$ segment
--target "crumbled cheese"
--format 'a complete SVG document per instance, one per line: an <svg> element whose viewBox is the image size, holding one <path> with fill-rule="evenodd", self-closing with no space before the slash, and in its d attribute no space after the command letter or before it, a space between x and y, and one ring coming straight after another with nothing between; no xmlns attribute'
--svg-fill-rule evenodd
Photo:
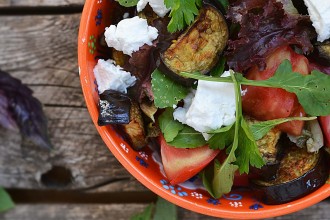
<svg viewBox="0 0 330 220"><path fill-rule="evenodd" d="M324 140L322 131L317 119L311 121L307 121L305 127L302 132L303 133L299 136L295 136L287 134L291 142L295 143L298 147L304 148L306 147L308 152L318 152L324 145Z"/></svg>
<svg viewBox="0 0 330 220"><path fill-rule="evenodd" d="M197 131L204 133L217 129L223 126L228 126L235 122L236 117L235 116L236 106L235 91L233 83L214 82L198 80L197 90L190 93L188 95L184 100L184 106L177 108L174 112L173 117L177 120L184 124L189 125ZM231 72L227 71L223 74L223 77L229 76ZM208 137L207 135L203 136L207 139Z"/></svg>
<svg viewBox="0 0 330 220"><path fill-rule="evenodd" d="M165 7L164 0L139 0L138 4L137 5L137 11L139 12L143 10L146 6L149 2L149 4L153 10L158 16L163 17L171 10Z"/></svg>
<svg viewBox="0 0 330 220"><path fill-rule="evenodd" d="M123 19L125 19L129 18L130 14L127 12L123 14Z"/></svg>
<svg viewBox="0 0 330 220"><path fill-rule="evenodd" d="M124 93L127 93L127 88L132 86L134 85L136 81L136 77L131 75L130 73L123 70L120 66L116 65L114 61L110 59L106 61L100 58L97 64L94 68L93 70L96 81L98 86L98 90L101 95L105 90L109 90L109 89Z"/></svg>
<svg viewBox="0 0 330 220"><path fill-rule="evenodd" d="M145 44L152 45L153 40L157 39L158 35L158 30L154 27L148 25L146 19L139 18L138 15L134 17L121 20L116 26L112 25L106 29L105 34L105 39L108 46L114 48L119 51L123 51L123 53L131 56L133 52L138 51L140 47L141 47Z"/></svg>
<svg viewBox="0 0 330 220"><path fill-rule="evenodd" d="M315 29L318 34L318 41L322 42L330 38L330 1L326 0L325 1L317 0L304 0L306 7L307 5L309 15Z"/></svg>

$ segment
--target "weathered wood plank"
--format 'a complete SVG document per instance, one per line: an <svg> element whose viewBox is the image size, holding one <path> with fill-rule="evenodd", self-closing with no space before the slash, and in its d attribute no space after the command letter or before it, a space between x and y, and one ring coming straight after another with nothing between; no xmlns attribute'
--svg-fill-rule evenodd
<svg viewBox="0 0 330 220"><path fill-rule="evenodd" d="M80 85L78 74L77 59L77 37L80 18L80 14L74 14L72 15L46 16L9 16L1 17L0 22L0 68L11 73L15 77L23 80L24 83L31 84L35 84L79 87Z"/></svg>
<svg viewBox="0 0 330 220"><path fill-rule="evenodd" d="M100 205L91 205L71 204L69 205L19 205L14 209L0 215L0 219L7 220L42 220L46 219L51 220L55 220L59 219L64 220L91 220L95 219L100 220L107 220L111 219L122 220L127 220L134 214L142 211L148 204L122 204ZM297 219L304 220L321 220L329 219L329 203L323 202L313 206L304 210L284 216L278 217L272 219L285 220ZM199 214L180 208L178 210L178 219L183 220L211 220L220 219ZM249 217L253 220L253 215Z"/></svg>
<svg viewBox="0 0 330 220"><path fill-rule="evenodd" d="M20 135L0 128L0 185L10 188L44 189L50 186L49 180L42 182L40 177L55 166L68 168L72 175L72 182L56 183L64 189L74 189L94 186L112 179L125 177L129 180L115 183L101 189L109 191L142 191L147 190L127 172L111 154L99 136L86 109L79 81L77 62L77 37L80 14L73 15L43 16L16 16L0 17L0 68L29 85L34 92L34 96L38 98L46 107L44 109L49 121L50 137L55 149L49 152L38 149L29 149L22 145Z"/></svg>
<svg viewBox="0 0 330 220"><path fill-rule="evenodd" d="M79 5L83 5L85 1L83 0L1 0L0 3L0 7L20 6L24 6L22 7L29 6L62 6Z"/></svg>

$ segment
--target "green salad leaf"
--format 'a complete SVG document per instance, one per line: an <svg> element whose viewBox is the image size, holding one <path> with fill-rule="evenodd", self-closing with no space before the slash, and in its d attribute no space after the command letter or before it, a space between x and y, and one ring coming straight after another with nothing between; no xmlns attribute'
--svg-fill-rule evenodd
<svg viewBox="0 0 330 220"><path fill-rule="evenodd" d="M186 125L185 124L183 129L179 131L178 135L175 137L173 141L169 142L166 142L170 145L177 148L195 148L200 147L206 144L206 142L202 134L201 133L196 131L192 128Z"/></svg>
<svg viewBox="0 0 330 220"><path fill-rule="evenodd" d="M164 135L166 142L170 142L174 140L174 139L184 127L184 125L178 121L176 120L174 120L173 115L174 109L172 108L166 108L166 110L158 117L159 126L161 130Z"/></svg>
<svg viewBox="0 0 330 220"><path fill-rule="evenodd" d="M173 114L174 110L173 108L166 108L164 112L160 115L158 120L159 122L159 126L162 132L167 143L171 146L178 148L194 148L202 146L206 144L206 142L202 134L201 133L196 131L192 128L188 126L181 123L173 118Z"/></svg>
<svg viewBox="0 0 330 220"><path fill-rule="evenodd" d="M3 212L8 210L14 207L15 205L8 193L2 188L0 186L0 212Z"/></svg>
<svg viewBox="0 0 330 220"><path fill-rule="evenodd" d="M226 158L230 160L224 162L221 164L218 160L214 160L214 162L213 166L208 166L202 173L202 178L203 184L206 189L212 197L216 198L220 198L222 195L230 192L233 184L234 176L235 173L238 168L238 166L231 163L236 160L234 154L231 154Z"/></svg>
<svg viewBox="0 0 330 220"><path fill-rule="evenodd" d="M177 207L173 204L167 201L160 197L158 197L156 205L155 213L153 219L154 220L176 220L178 219L177 212Z"/></svg>
<svg viewBox="0 0 330 220"><path fill-rule="evenodd" d="M220 129L211 132L208 134L213 134L211 138L208 141L209 147L212 149L218 149L222 150L223 149L227 146L231 145L234 139L235 126L235 123L232 124L232 125L220 128Z"/></svg>
<svg viewBox="0 0 330 220"><path fill-rule="evenodd" d="M253 134L255 140L259 140L265 136L269 131L277 125L287 122L298 120L304 121L308 121L316 119L316 117L293 117L289 118L283 118L265 121L255 122L257 123L252 123L250 126L250 128Z"/></svg>
<svg viewBox="0 0 330 220"><path fill-rule="evenodd" d="M158 197L156 204L152 203L145 208L142 212L135 214L131 216L130 220L176 220L178 219L177 212L177 207L173 204L167 201L160 197Z"/></svg>
<svg viewBox="0 0 330 220"><path fill-rule="evenodd" d="M139 0L115 0L118 1L119 4L125 7L131 7L136 6Z"/></svg>
<svg viewBox="0 0 330 220"><path fill-rule="evenodd" d="M152 81L151 79L152 87L152 91L154 95L154 102L156 107L161 108L173 107L173 105L175 105L181 100L186 97L189 92L189 89L172 80L160 71L161 70L156 69L152 74Z"/></svg>
<svg viewBox="0 0 330 220"><path fill-rule="evenodd" d="M236 153L237 159L236 163L239 167L240 174L245 173L249 173L249 167L252 166L258 168L260 168L265 164L260 153L252 132L250 128L242 115L241 116L238 140L238 145Z"/></svg>
<svg viewBox="0 0 330 220"><path fill-rule="evenodd" d="M236 121L234 124L234 133L232 145L229 147L230 151L227 157L222 164L218 161L214 159L213 174L211 170L206 169L202 175L204 184L208 192L215 198L220 198L222 195L230 192L233 185L235 171L238 169L238 166L233 163L237 161L236 160L235 152L238 146L238 142L239 130L241 115L241 111L239 110L241 106L241 97L235 92L236 103L237 101L236 110ZM235 90L241 90L233 74L231 76L235 86ZM231 131L231 127L223 130Z"/></svg>
<svg viewBox="0 0 330 220"><path fill-rule="evenodd" d="M182 30L187 26L189 26L195 20L195 16L199 14L199 8L202 4L202 0L188 0L190 1L184 0L165 0L164 2L167 8L171 8L171 10L170 15L171 19L168 25L168 32L173 33L177 31Z"/></svg>
<svg viewBox="0 0 330 220"><path fill-rule="evenodd" d="M226 61L226 59L223 55L219 60L215 67L210 71L210 75L214 77L220 77L223 73L225 69Z"/></svg>

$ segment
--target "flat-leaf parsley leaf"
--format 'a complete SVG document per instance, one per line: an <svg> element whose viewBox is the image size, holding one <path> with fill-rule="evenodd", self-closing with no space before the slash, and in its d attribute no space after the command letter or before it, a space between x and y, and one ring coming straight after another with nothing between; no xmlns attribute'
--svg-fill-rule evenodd
<svg viewBox="0 0 330 220"><path fill-rule="evenodd" d="M168 108L158 117L159 126L161 130L164 135L166 142L170 142L174 140L174 139L178 134L184 127L184 125L178 121L173 119L173 112L174 112L173 108Z"/></svg>
<svg viewBox="0 0 330 220"><path fill-rule="evenodd" d="M182 30L188 25L188 26L195 20L195 16L199 14L199 9L198 9L202 4L202 0L165 0L164 2L167 8L171 8L171 10L170 15L171 19L168 25L168 31L172 33L173 33L177 31Z"/></svg>

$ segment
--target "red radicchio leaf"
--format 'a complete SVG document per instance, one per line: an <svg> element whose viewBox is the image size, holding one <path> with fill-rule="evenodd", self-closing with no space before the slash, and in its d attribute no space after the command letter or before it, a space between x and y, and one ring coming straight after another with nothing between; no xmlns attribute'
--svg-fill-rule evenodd
<svg viewBox="0 0 330 220"><path fill-rule="evenodd" d="M282 3L271 0L267 1L263 0L238 0L230 7L227 16L233 23L238 23L241 27L236 39L230 39L228 43L228 48L226 52L229 67L237 71L242 72L257 64L261 70L265 68L265 61L266 57L280 46L289 45L296 45L300 47L305 54L311 52L313 48L311 41L311 39L315 37L315 33L308 16L298 15L292 15L288 14L284 11Z"/></svg>
<svg viewBox="0 0 330 220"><path fill-rule="evenodd" d="M48 135L47 124L47 119L42 109L41 103L35 98L32 95L33 92L26 86L21 83L21 81L12 77L7 73L0 70L0 124L6 128L15 128L16 124L20 130L23 140L30 141L39 146L47 148L52 148Z"/></svg>

